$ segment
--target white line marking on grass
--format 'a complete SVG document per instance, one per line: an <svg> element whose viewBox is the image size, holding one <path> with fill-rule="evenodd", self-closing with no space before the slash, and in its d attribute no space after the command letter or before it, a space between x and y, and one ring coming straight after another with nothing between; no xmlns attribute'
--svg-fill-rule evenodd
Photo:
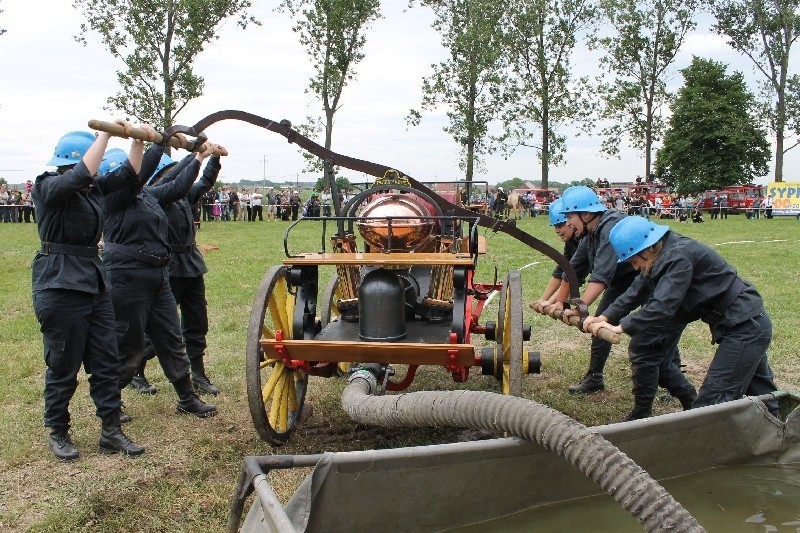
<svg viewBox="0 0 800 533"><path fill-rule="evenodd" d="M538 265L539 264L543 262L541 261L536 261L531 263L530 263L523 266L518 269L521 270L522 270L532 266Z"/></svg>
<svg viewBox="0 0 800 533"><path fill-rule="evenodd" d="M749 244L757 242L765 243L769 243L788 242L788 239L775 239L777 240L758 241L750 240L738 241L734 241L719 243L714 244L714 246L719 246L733 244Z"/></svg>
<svg viewBox="0 0 800 533"><path fill-rule="evenodd" d="M499 294L499 291L492 291L488 297L486 301L485 306L488 306L496 295ZM518 269L518 270L522 270L532 266L538 265L539 264L543 262L541 261L536 261L531 263L530 263L523 266Z"/></svg>
<svg viewBox="0 0 800 533"><path fill-rule="evenodd" d="M484 309L489 305L495 296L499 294L499 291L492 291L489 296L486 300L486 302L484 305Z"/></svg>

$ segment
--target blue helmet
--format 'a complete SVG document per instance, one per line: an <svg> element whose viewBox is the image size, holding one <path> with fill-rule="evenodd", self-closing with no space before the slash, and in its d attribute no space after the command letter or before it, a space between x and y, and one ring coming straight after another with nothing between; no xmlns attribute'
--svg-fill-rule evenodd
<svg viewBox="0 0 800 533"><path fill-rule="evenodd" d="M147 185L149 186L153 185L160 179L162 171L177 163L166 154L162 154L161 158L157 167L153 173L147 181Z"/></svg>
<svg viewBox="0 0 800 533"><path fill-rule="evenodd" d="M98 169L98 174L105 175L117 169L128 159L128 155L124 150L117 148L113 148L106 151Z"/></svg>
<svg viewBox="0 0 800 533"><path fill-rule="evenodd" d="M579 185L567 188L562 196L562 213L587 212L603 212L607 210L605 204L593 190L586 186Z"/></svg>
<svg viewBox="0 0 800 533"><path fill-rule="evenodd" d="M549 208L549 216L550 226L555 226L559 224L567 222L566 216L561 212L562 208L562 199L557 199L550 203Z"/></svg>
<svg viewBox="0 0 800 533"><path fill-rule="evenodd" d="M61 137L55 149L53 157L47 164L49 166L68 166L76 164L80 161L91 146L95 140L95 135L89 132L83 131L76 131L65 134Z"/></svg>
<svg viewBox="0 0 800 533"><path fill-rule="evenodd" d="M640 216L629 216L619 221L611 230L609 237L611 243L619 258L619 262L625 262L635 255L658 242L669 230L668 226L656 224Z"/></svg>

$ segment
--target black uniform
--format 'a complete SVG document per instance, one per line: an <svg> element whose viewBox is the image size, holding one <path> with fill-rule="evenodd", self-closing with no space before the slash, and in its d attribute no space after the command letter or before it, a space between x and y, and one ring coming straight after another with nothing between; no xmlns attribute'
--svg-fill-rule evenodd
<svg viewBox="0 0 800 533"><path fill-rule="evenodd" d="M142 189L144 182L154 172L164 148L156 145L147 150L144 157L138 186L107 196L105 202L108 218L105 224L104 235L105 241L103 257L112 285L112 296L116 318L116 336L121 362L119 387L123 388L130 382L143 357L145 332L153 343L165 374L182 398L192 396L192 385L188 374L189 364L182 338L175 300L170 288L168 266L170 259L171 249L169 245L167 217L162 207L185 197L199 172L200 163L194 156L177 178L172 182Z"/></svg>
<svg viewBox="0 0 800 533"><path fill-rule="evenodd" d="M208 330L208 316L204 280L203 275L208 271L202 255L195 244L196 232L191 206L213 187L221 168L219 157L212 156L206 165L201 179L193 185L186 196L163 207L168 221L168 244L172 252L168 267L170 286L174 298L180 309L182 334L189 360L193 371L203 372L202 362L206 347L206 337ZM158 183L164 185L174 180L178 172L173 171ZM148 346L147 359L155 355L152 346Z"/></svg>
<svg viewBox="0 0 800 533"><path fill-rule="evenodd" d="M582 239L570 261L579 280L588 277L589 282L603 283L606 288L595 312L595 317L603 314L607 307L626 291L635 278L637 273L629 263L617 263L617 256L609 240L610 230L626 215L618 210L610 209L602 213L594 232L588 232ZM596 337L592 337L589 372L602 375L605 363L611 351L611 343Z"/></svg>
<svg viewBox="0 0 800 533"><path fill-rule="evenodd" d="M44 357L46 365L44 425L58 431L66 431L70 424L69 403L77 386L77 375L82 363L88 376L89 390L104 426L118 426L120 405L119 376L119 360L116 343L109 342L114 333L114 313L110 291L111 286L97 251L105 216L102 200L104 194L136 184L136 173L127 162L113 173L93 179L82 161L63 174L47 173L38 176L32 189L39 235L43 246L32 262L33 306L44 338ZM92 185L85 191L87 182Z"/></svg>
<svg viewBox="0 0 800 533"><path fill-rule="evenodd" d="M663 239L664 245L647 278L645 283L638 283L631 289L632 293L607 309L605 316L613 323L619 323L625 332L633 336L649 331L652 327L667 323L687 324L699 319L709 324L713 342L719 344L693 407L710 405L736 399L745 394L759 396L776 390L766 353L772 337L772 326L759 294L753 286L739 278L735 269L716 252L704 244L670 231ZM641 307L638 312L628 314L640 303Z"/></svg>
<svg viewBox="0 0 800 533"><path fill-rule="evenodd" d="M681 371L681 358L678 344L687 324L671 319L665 319L636 334L631 333L628 352L632 368L632 391L635 399L634 418L642 418L649 416L659 386L665 388L673 397L678 398L685 409L690 409L697 396L697 391ZM640 305L644 304L652 289L648 278L638 275L628 290L606 309L605 316L618 313L617 309L634 309Z"/></svg>

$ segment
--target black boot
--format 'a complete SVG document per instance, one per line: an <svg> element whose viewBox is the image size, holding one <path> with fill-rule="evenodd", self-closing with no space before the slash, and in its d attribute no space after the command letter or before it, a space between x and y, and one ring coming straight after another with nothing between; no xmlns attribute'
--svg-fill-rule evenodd
<svg viewBox="0 0 800 533"><path fill-rule="evenodd" d="M683 410L690 410L694 402L697 398L697 394L694 389L689 392L685 394L678 396L680 402Z"/></svg>
<svg viewBox="0 0 800 533"><path fill-rule="evenodd" d="M652 416L652 407L653 399L636 398L633 410L630 412L624 420L626 422L647 418Z"/></svg>
<svg viewBox="0 0 800 533"><path fill-rule="evenodd" d="M212 384L204 372L197 372L193 371L191 375L192 383L195 391L216 396L221 391L216 386Z"/></svg>
<svg viewBox="0 0 800 533"><path fill-rule="evenodd" d="M148 395L153 395L157 393L157 388L150 383L149 382L143 372L136 375L135 374L129 386L137 392L141 394Z"/></svg>
<svg viewBox="0 0 800 533"><path fill-rule="evenodd" d="M195 393L190 393L186 395L181 395L177 404L176 410L178 413L191 414L200 418L203 418L215 416L217 412L216 406L204 403Z"/></svg>
<svg viewBox="0 0 800 533"><path fill-rule="evenodd" d="M103 426L99 442L99 446L100 452L105 454L122 453L129 456L135 457L144 454L145 448L133 442L130 438L125 435L120 426Z"/></svg>
<svg viewBox="0 0 800 533"><path fill-rule="evenodd" d="M200 356L190 359L191 371L191 379L194 390L201 393L213 395L215 396L219 394L220 390L211 383L205 372L203 357L202 353Z"/></svg>
<svg viewBox="0 0 800 533"><path fill-rule="evenodd" d="M68 430L54 430L51 431L48 439L51 450L57 460L67 462L73 461L79 459L79 453L71 439Z"/></svg>
<svg viewBox="0 0 800 533"><path fill-rule="evenodd" d="M126 424L132 421L133 420L132 416L126 413L124 403L120 402L119 420L120 424Z"/></svg>
<svg viewBox="0 0 800 533"><path fill-rule="evenodd" d="M568 387L568 392L571 394L581 393L582 394L590 394L604 390L604 381L602 372L598 372L588 371L580 383Z"/></svg>

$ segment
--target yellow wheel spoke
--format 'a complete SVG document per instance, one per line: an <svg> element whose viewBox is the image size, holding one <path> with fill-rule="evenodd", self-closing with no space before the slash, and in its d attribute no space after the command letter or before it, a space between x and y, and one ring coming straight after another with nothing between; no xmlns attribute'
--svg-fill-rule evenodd
<svg viewBox="0 0 800 533"><path fill-rule="evenodd" d="M275 287L270 296L268 303L269 312L275 329L283 330L286 338L292 338L292 320L294 309L294 296L288 293L285 283L279 282ZM264 329L269 329L265 324ZM273 332L271 338L275 338Z"/></svg>
<svg viewBox="0 0 800 533"><path fill-rule="evenodd" d="M288 409L290 390L293 380L288 375L286 381L285 379L281 399L279 413L279 417L277 424L278 431L287 431L288 413Z"/></svg>
<svg viewBox="0 0 800 533"><path fill-rule="evenodd" d="M281 377L285 372L285 366L281 363L277 363L272 371L266 384L263 388L262 393L262 399L265 404L272 396L278 382Z"/></svg>
<svg viewBox="0 0 800 533"><path fill-rule="evenodd" d="M283 389L286 377L286 372L282 371L276 386L274 394L272 396L272 401L270 407L269 420L271 427L277 428L278 426L277 422L280 408L280 401L283 394Z"/></svg>

